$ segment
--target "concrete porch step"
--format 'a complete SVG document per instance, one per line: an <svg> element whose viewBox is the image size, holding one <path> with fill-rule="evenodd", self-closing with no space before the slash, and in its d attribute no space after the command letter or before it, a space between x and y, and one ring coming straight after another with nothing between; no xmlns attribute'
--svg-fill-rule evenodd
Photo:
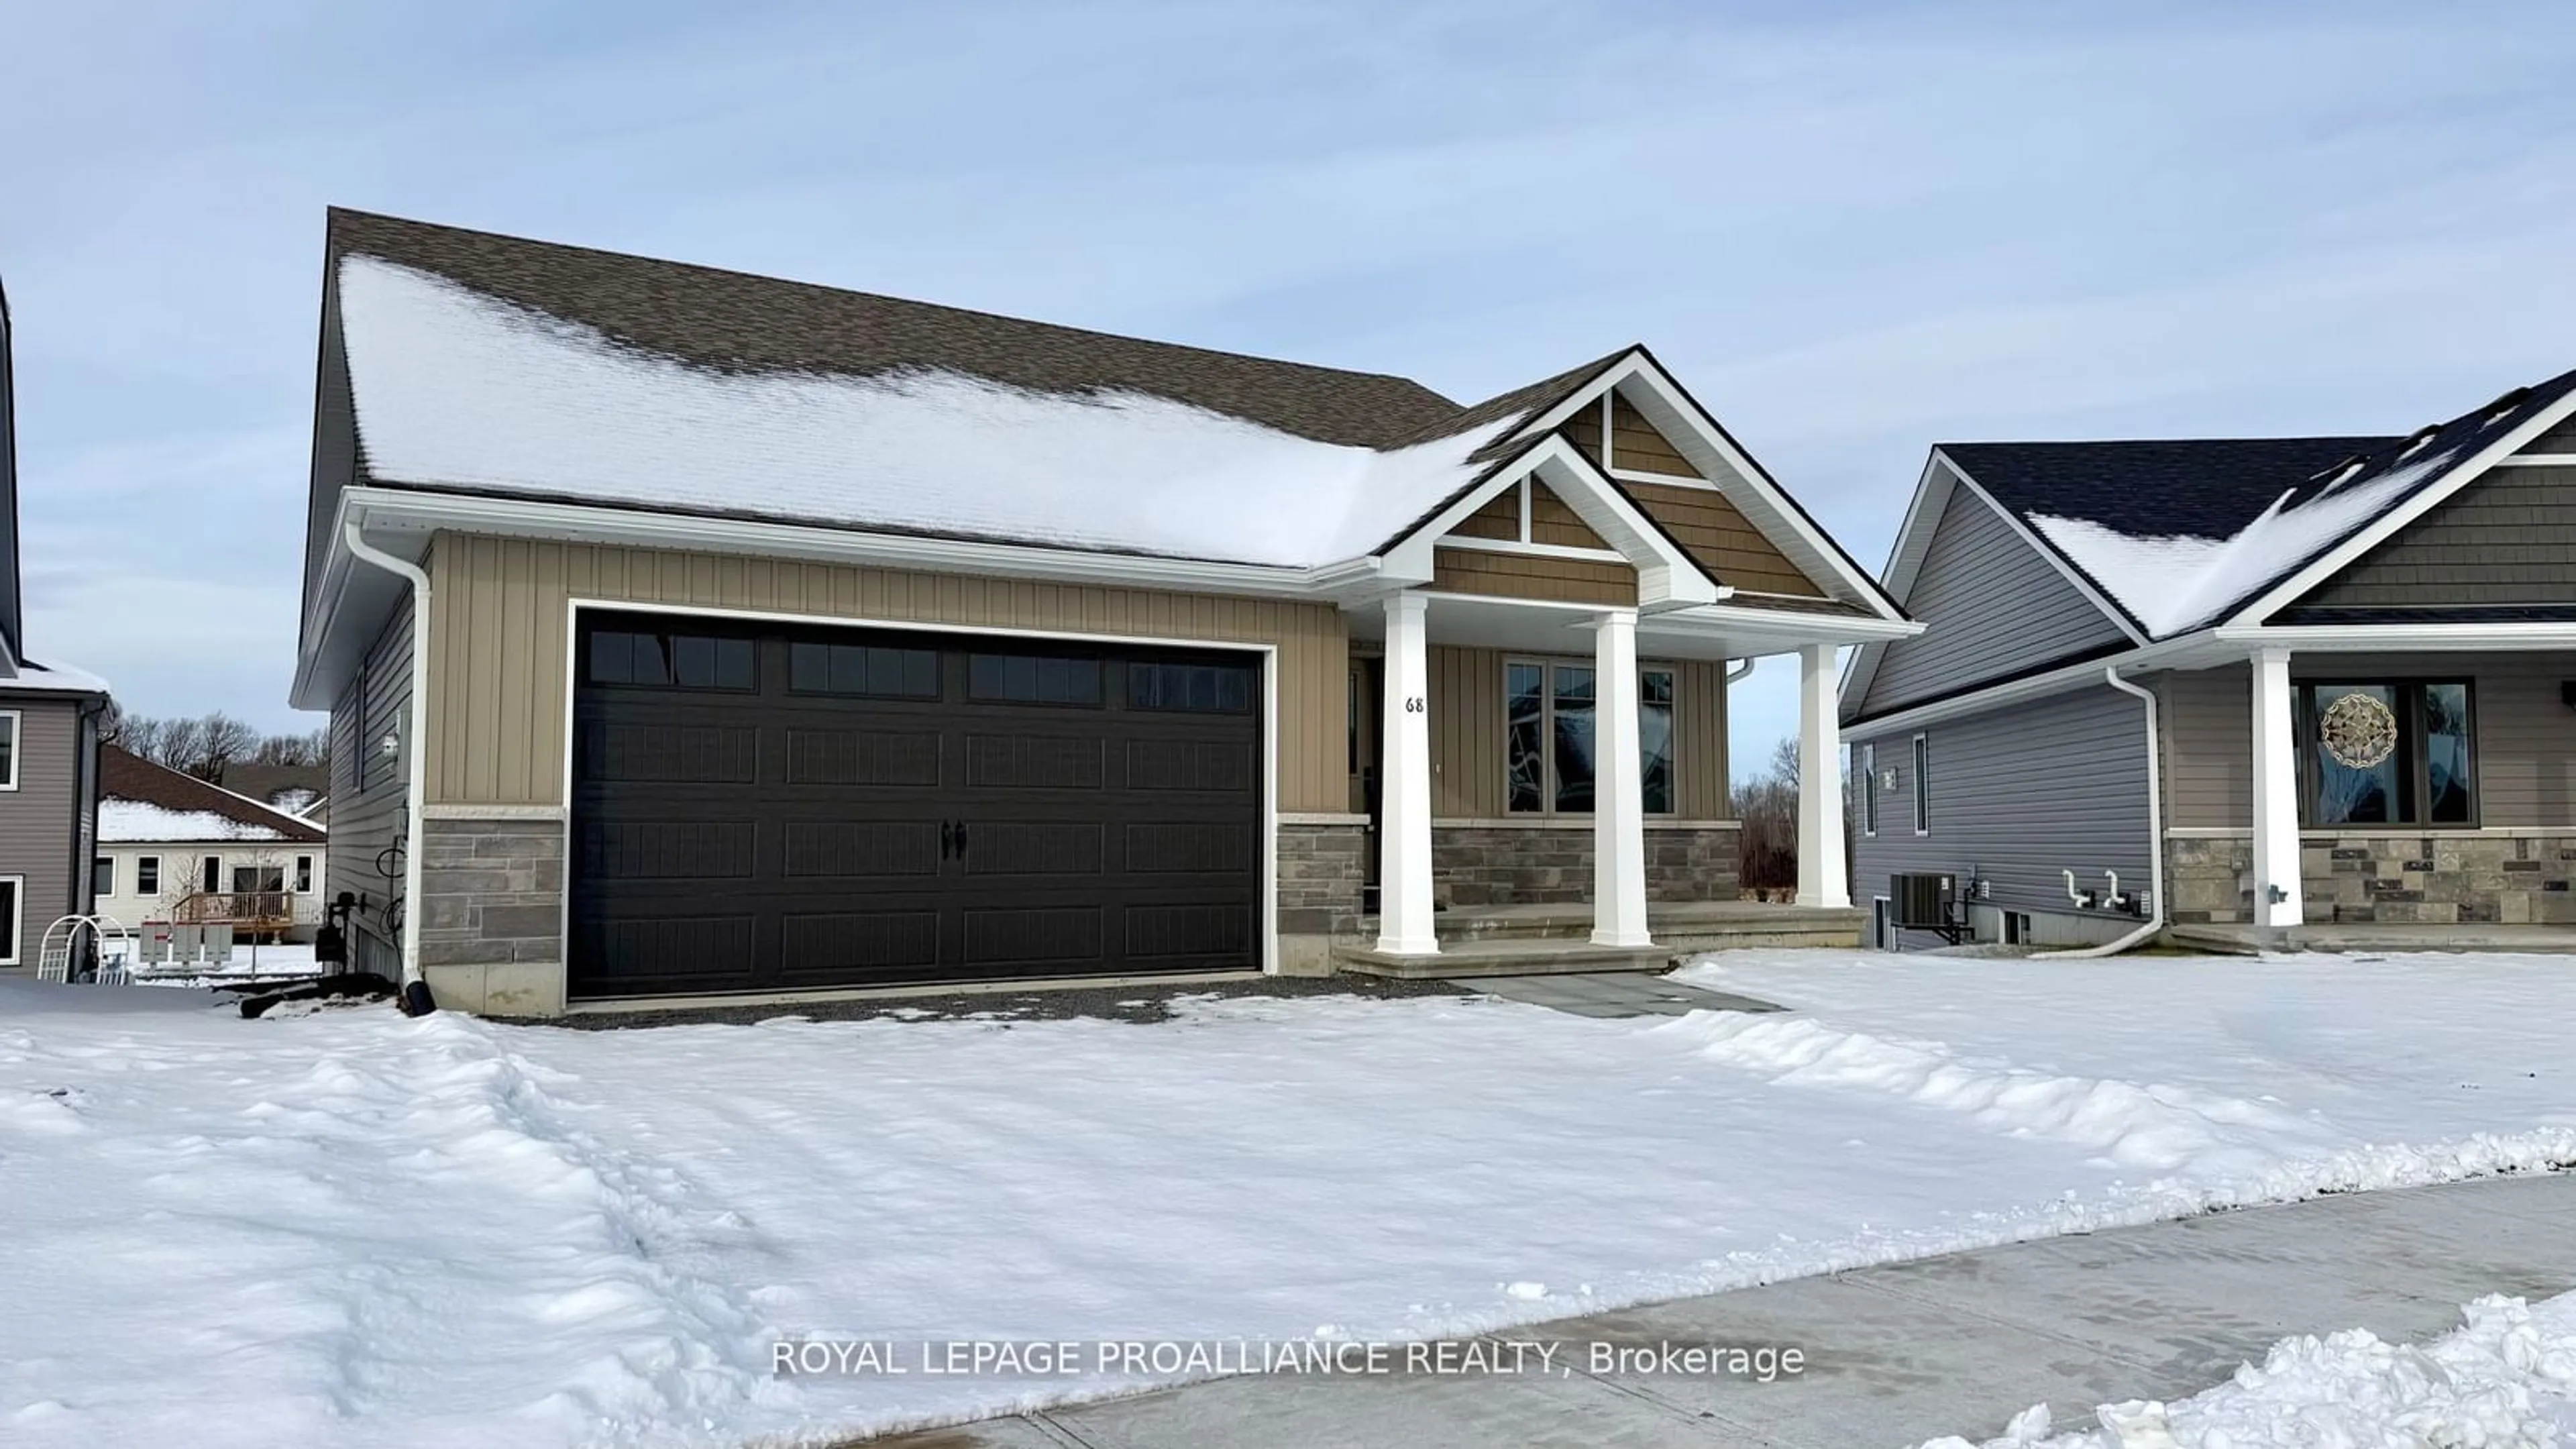
<svg viewBox="0 0 2576 1449"><path fill-rule="evenodd" d="M1438 956L1408 956L1383 953L1358 941L1336 943L1332 954L1337 968L1346 972L1406 980L1612 972L1659 972L1672 966L1677 955L1670 947L1626 948L1600 947L1583 940L1503 938L1443 942Z"/></svg>
<svg viewBox="0 0 2576 1449"><path fill-rule="evenodd" d="M1740 901L1654 903L1649 906L1648 925L1658 943L1684 952L1743 947L1852 947L1858 945L1866 918L1863 910L1802 908L1795 905ZM1510 940L1542 940L1567 945L1587 944L1594 920L1590 904L1573 903L1461 906L1438 912L1434 925L1445 951L1453 944ZM1376 917L1363 916L1355 936L1361 944L1376 938Z"/></svg>

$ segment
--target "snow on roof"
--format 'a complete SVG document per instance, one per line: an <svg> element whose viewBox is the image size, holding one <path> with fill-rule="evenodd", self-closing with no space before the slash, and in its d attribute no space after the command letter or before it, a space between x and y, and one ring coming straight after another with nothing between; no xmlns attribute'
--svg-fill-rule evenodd
<svg viewBox="0 0 2576 1449"><path fill-rule="evenodd" d="M2257 518L2226 538L2130 536L2087 520L2033 514L2031 525L2157 638L2201 626L2328 549L2455 461L2458 447L2400 466L2353 487L2328 487L2308 498L2286 491Z"/></svg>
<svg viewBox="0 0 2576 1449"><path fill-rule="evenodd" d="M869 374L727 371L644 350L588 327L495 298L430 272L355 253L339 263L340 312L367 475L378 480L552 496L614 504L754 514L859 527L1280 566L1314 566L1368 554L1485 471L1473 456L1519 421L1519 413L1392 452L1317 441L1202 407L1137 392L1044 393L940 369Z"/></svg>
<svg viewBox="0 0 2576 1449"><path fill-rule="evenodd" d="M111 692L108 683L98 676L69 666L40 664L27 660L20 660L14 677L0 680L0 688L46 690L83 693L107 694Z"/></svg>
<svg viewBox="0 0 2576 1449"><path fill-rule="evenodd" d="M144 801L112 798L99 801L97 831L101 843L118 843L285 840L283 831L235 819L210 810L176 810Z"/></svg>

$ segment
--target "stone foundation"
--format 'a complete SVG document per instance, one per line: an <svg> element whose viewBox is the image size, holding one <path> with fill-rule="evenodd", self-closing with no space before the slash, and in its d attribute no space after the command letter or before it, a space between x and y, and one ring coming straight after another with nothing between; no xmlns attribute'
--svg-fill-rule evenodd
<svg viewBox="0 0 2576 1449"><path fill-rule="evenodd" d="M430 818L423 822L422 900L410 908L408 928L419 930L422 973L443 1006L495 1015L552 1015L563 1010L564 966L561 955L565 884L563 824L550 818Z"/></svg>
<svg viewBox="0 0 2576 1449"><path fill-rule="evenodd" d="M2539 835L2467 833L2303 833L2301 870L2305 923L2576 924L2576 831ZM2167 892L2175 923L2247 923L2253 919L2252 846L2247 838L2169 839Z"/></svg>
<svg viewBox="0 0 2576 1449"><path fill-rule="evenodd" d="M1558 826L1505 824L1434 825L1433 866L1439 901L1450 906L1589 903L1593 894L1593 831L1589 821ZM1648 900L1661 903L1738 899L1738 823L1712 822L1685 826L1648 825L1644 833Z"/></svg>
<svg viewBox="0 0 2576 1449"><path fill-rule="evenodd" d="M1368 836L1364 822L1282 823L1276 842L1279 966L1284 975L1328 975L1331 971L1331 938L1355 932L1367 875Z"/></svg>

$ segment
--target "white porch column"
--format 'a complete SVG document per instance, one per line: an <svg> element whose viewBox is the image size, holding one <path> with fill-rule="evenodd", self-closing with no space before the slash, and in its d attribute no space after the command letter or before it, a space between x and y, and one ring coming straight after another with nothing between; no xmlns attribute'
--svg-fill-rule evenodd
<svg viewBox="0 0 2576 1449"><path fill-rule="evenodd" d="M1639 687L1636 659L1636 612L1619 608L1596 616L1595 725L1593 772L1595 841L1594 944L1615 947L1652 946L1647 919Z"/></svg>
<svg viewBox="0 0 2576 1449"><path fill-rule="evenodd" d="M2298 926L2303 920L2297 773L2288 649L2260 649L2252 657L2253 906L2255 925Z"/></svg>
<svg viewBox="0 0 2576 1449"><path fill-rule="evenodd" d="M1846 863L1837 693L1835 673L1836 645L1816 644L1801 647L1799 762L1798 906L1846 909L1851 904Z"/></svg>
<svg viewBox="0 0 2576 1449"><path fill-rule="evenodd" d="M1435 955L1439 950L1434 924L1435 897L1433 884L1425 595L1409 590L1386 599L1380 838L1380 933L1376 949L1392 954Z"/></svg>

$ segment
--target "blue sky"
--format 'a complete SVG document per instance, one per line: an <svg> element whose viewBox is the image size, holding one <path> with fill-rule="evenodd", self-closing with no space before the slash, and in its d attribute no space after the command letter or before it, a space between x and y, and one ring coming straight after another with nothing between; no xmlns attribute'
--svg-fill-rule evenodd
<svg viewBox="0 0 2576 1449"><path fill-rule="evenodd" d="M2576 24L2561 5L1427 4L677 4L0 4L0 261L17 317L30 651L107 673L128 708L159 714L222 708L279 729L320 723L289 708L324 206L336 203L1219 347L1406 374L1471 400L1643 339L1870 569L1879 566L1929 443L1952 438L2399 431L2576 365ZM1758 759L1794 722L1794 669L1779 661L1736 688L1738 758Z"/></svg>

